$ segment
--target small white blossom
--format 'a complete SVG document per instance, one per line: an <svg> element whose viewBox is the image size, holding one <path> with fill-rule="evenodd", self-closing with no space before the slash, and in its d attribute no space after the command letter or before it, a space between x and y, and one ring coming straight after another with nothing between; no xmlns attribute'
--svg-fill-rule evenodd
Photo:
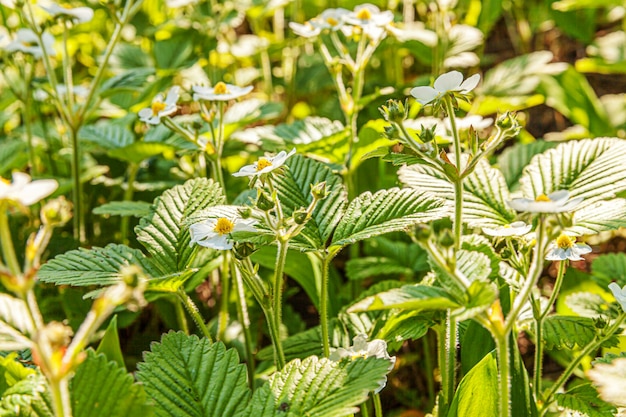
<svg viewBox="0 0 626 417"><path fill-rule="evenodd" d="M179 86L174 86L169 90L166 98L164 99L162 94L158 94L152 101L151 106L143 109L139 111L138 116L141 121L153 125L158 125L160 122L162 117L168 116L176 112L177 108L177 102L179 98Z"/></svg>
<svg viewBox="0 0 626 417"><path fill-rule="evenodd" d="M346 17L351 13L349 10L342 8L331 8L325 10L316 18L311 20L311 24L315 27L324 30L329 29L333 31L337 31L341 29L346 22Z"/></svg>
<svg viewBox="0 0 626 417"><path fill-rule="evenodd" d="M443 74L436 79L434 83L434 87L423 86L415 87L411 90L411 94L420 104L425 105L435 100L440 98L449 93L455 93L466 94L473 90L478 84L480 80L480 74L475 74L463 81L463 75L458 71L450 71L450 72Z"/></svg>
<svg viewBox="0 0 626 417"><path fill-rule="evenodd" d="M608 287L612 292L616 300L621 306L624 311L626 311L626 287L625 285L622 289L616 282L613 282L608 285Z"/></svg>
<svg viewBox="0 0 626 417"><path fill-rule="evenodd" d="M16 38L3 47L8 53L20 52L32 55L37 59L41 58L45 52L50 56L55 56L56 54L54 47L54 37L50 34L46 32L42 33L43 46L40 44L36 34L30 29L23 28L16 31Z"/></svg>
<svg viewBox="0 0 626 417"><path fill-rule="evenodd" d="M0 176L0 202L6 201L11 202L18 203L24 206L29 206L39 201L53 193L58 187L57 180L47 179L31 181L31 177L25 173L15 172L12 176L12 183Z"/></svg>
<svg viewBox="0 0 626 417"><path fill-rule="evenodd" d="M466 130L472 127L476 130L482 130L487 128L493 125L493 118L484 118L478 115L469 115L465 117L459 117L455 118L456 127L460 130ZM451 132L452 129L450 119L449 117L444 118L444 123L448 131Z"/></svg>
<svg viewBox="0 0 626 417"><path fill-rule="evenodd" d="M541 213L558 213L571 211L583 201L582 197L570 199L568 190L558 190L547 195L541 194L534 199L522 198L518 198L508 201L509 206L515 210L520 212Z"/></svg>
<svg viewBox="0 0 626 417"><path fill-rule="evenodd" d="M576 261L583 260L582 255L590 253L593 250L588 245L575 243L577 238L563 234L562 234L550 244L548 252L546 256L546 260L556 261L571 260Z"/></svg>
<svg viewBox="0 0 626 417"><path fill-rule="evenodd" d="M194 244L218 250L229 250L233 248L233 242L230 237L231 233L245 231L256 232L254 225L257 221L253 219L243 219L237 214L236 207L220 206L216 206L206 213L209 218L205 220L191 225L189 229L191 238L190 241L190 247Z"/></svg>
<svg viewBox="0 0 626 417"><path fill-rule="evenodd" d="M292 29L295 34L304 38L312 38L318 36L321 32L321 28L313 25L311 21L308 21L303 24L292 22L289 23L289 27Z"/></svg>
<svg viewBox="0 0 626 417"><path fill-rule="evenodd" d="M244 166L238 172L231 174L236 177L247 176L251 177L259 175L266 174L282 166L288 158L296 152L295 148L288 153L284 151L279 152L276 156L268 158L264 157L259 158L259 160L253 164Z"/></svg>
<svg viewBox="0 0 626 417"><path fill-rule="evenodd" d="M490 236L498 237L502 237L521 236L526 235L531 229L533 225L528 225L522 221L517 221L510 224L494 228L483 227L482 229L484 233Z"/></svg>
<svg viewBox="0 0 626 417"><path fill-rule="evenodd" d="M53 17L64 17L68 18L77 24L84 23L88 22L92 20L94 15L94 10L89 7L77 7L73 8L62 6L56 3L51 3L47 5L38 5Z"/></svg>
<svg viewBox="0 0 626 417"><path fill-rule="evenodd" d="M610 364L602 363L595 364L592 369L588 370L586 374L593 383L603 400L621 407L626 407L626 397L623 395L626 390L626 358L616 358ZM616 414L618 416L623 414Z"/></svg>
<svg viewBox="0 0 626 417"><path fill-rule="evenodd" d="M193 89L194 93L193 98L196 101L200 100L213 101L229 101L243 96L249 93L254 88L251 86L241 87L225 83L220 81L213 87L194 86Z"/></svg>
<svg viewBox="0 0 626 417"><path fill-rule="evenodd" d="M387 343L383 340L377 339L367 342L367 335L363 334L359 334L353 338L353 346L346 349L344 348L338 348L330 354L329 359L336 362L341 361L344 357L353 360L360 358L365 359L369 357L374 357L389 360L388 372L392 370L395 364L396 358L395 356L391 357L387 351ZM375 393L379 393L386 385L386 376L385 379L375 391Z"/></svg>
<svg viewBox="0 0 626 417"><path fill-rule="evenodd" d="M377 6L367 3L355 7L353 12L346 14L345 21L353 25L359 26L364 28L371 25L379 27L383 27L392 22L394 17L392 12L388 10L383 12L382 13Z"/></svg>

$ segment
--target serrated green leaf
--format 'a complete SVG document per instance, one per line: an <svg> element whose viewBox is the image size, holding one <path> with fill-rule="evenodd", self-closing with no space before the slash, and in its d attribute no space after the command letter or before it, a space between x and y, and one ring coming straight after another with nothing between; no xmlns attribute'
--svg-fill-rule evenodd
<svg viewBox="0 0 626 417"><path fill-rule="evenodd" d="M123 148L132 144L135 139L131 131L123 126L109 122L101 125L89 125L80 129L78 135L81 140L88 141L96 144L107 150L111 150Z"/></svg>
<svg viewBox="0 0 626 417"><path fill-rule="evenodd" d="M88 350L86 358L76 370L75 374L70 383L70 388L73 417L133 417L139 415L148 417L153 414L149 399L142 385L134 382L134 378L116 363L108 361L105 355L96 353L92 350Z"/></svg>
<svg viewBox="0 0 626 417"><path fill-rule="evenodd" d="M163 336L160 343L153 343L150 351L144 355L144 362L138 364L137 378L144 384L146 391L154 402L156 416L171 417L184 417L200 415L207 417L225 417L241 415L248 401L251 392L247 386L246 367L240 364L236 349L226 349L222 343L212 343L206 339L199 339L196 335L189 336L179 333L170 332Z"/></svg>
<svg viewBox="0 0 626 417"><path fill-rule="evenodd" d="M603 297L598 294L589 292L577 292L567 296L564 303L575 313L584 317L594 318L605 315L609 312L609 304Z"/></svg>
<svg viewBox="0 0 626 417"><path fill-rule="evenodd" d="M24 366L16 360L18 355L14 352L13 352L4 357L0 357L0 399L5 391L20 381L26 379L30 374L35 374L34 370Z"/></svg>
<svg viewBox="0 0 626 417"><path fill-rule="evenodd" d="M471 227L496 227L509 224L515 220L515 213L506 203L510 198L508 189L502 173L497 169L490 166L487 161L481 160L477 165L473 173L464 180L464 191L463 196L464 202L463 221ZM448 217L453 215L454 193L453 185L443 175L432 168L424 165L417 164L401 168L398 173L400 181L404 184L415 189L429 192L447 202Z"/></svg>
<svg viewBox="0 0 626 417"><path fill-rule="evenodd" d="M49 261L41 267L38 273L39 280L60 285L86 286L95 285L103 286L117 283L121 279L120 270L123 266L134 265L140 265L145 273L152 277L162 276L160 272L153 264L141 251L117 244L110 244L103 248L95 247L91 249L81 248L64 253Z"/></svg>
<svg viewBox="0 0 626 417"><path fill-rule="evenodd" d="M456 300L447 292L441 288L433 287L422 285L405 285L403 287L374 295L366 298L350 306L347 311L350 312L357 312L377 310L398 309L403 309L419 311L428 310L444 310L452 308L456 308L460 306Z"/></svg>
<svg viewBox="0 0 626 417"><path fill-rule="evenodd" d="M162 143L138 141L123 147L109 150L107 153L110 157L129 162L138 164L147 159L161 154L166 159L173 159L175 154L175 149L171 145Z"/></svg>
<svg viewBox="0 0 626 417"><path fill-rule="evenodd" d="M365 359L347 360L337 363L324 358L320 359L314 356L301 360L295 360L287 364L283 370L271 376L267 383L255 391L247 410L237 417L301 417L306 415L320 417L346 417L358 411L357 405L365 401L369 393L378 387L385 380L390 361L373 357Z"/></svg>
<svg viewBox="0 0 626 417"><path fill-rule="evenodd" d="M616 198L606 201L597 201L593 203L576 210L573 216L572 225L565 229L575 235L591 235L610 230L615 230L626 225L626 200L621 198Z"/></svg>
<svg viewBox="0 0 626 417"><path fill-rule="evenodd" d="M342 247L355 242L383 234L406 229L420 223L428 222L442 218L446 215L446 211L441 201L426 193L410 189L393 188L386 190L381 190L373 194L369 192L363 193L350 203L344 215L338 224L334 234L331 246Z"/></svg>
<svg viewBox="0 0 626 417"><path fill-rule="evenodd" d="M430 328L434 326L436 322L424 316L423 312L417 311L410 311L397 314L392 314L384 321L384 325L378 332L375 337L377 339L383 339L390 343L397 342L402 342L406 340L416 340L424 336Z"/></svg>
<svg viewBox="0 0 626 417"><path fill-rule="evenodd" d="M608 254L603 254L595 258L591 266L592 273L592 277L601 287L606 288L612 281L616 281L621 287L626 285L626 254L622 253L612 253Z"/></svg>
<svg viewBox="0 0 626 417"><path fill-rule="evenodd" d="M129 216L138 217L142 217L150 214L151 210L151 203L140 201L111 201L94 208L92 212L99 215Z"/></svg>
<svg viewBox="0 0 626 417"><path fill-rule="evenodd" d="M558 349L569 348L567 349L582 348L594 340L597 330L592 319L582 317L570 316L550 316L545 319L543 328L544 340L547 349Z"/></svg>
<svg viewBox="0 0 626 417"><path fill-rule="evenodd" d="M298 155L294 155L288 161L289 168L284 175L278 176L275 180L275 186L282 206L286 216L291 216L294 210L308 207L312 201L311 186L325 181L328 195L325 199L319 201L310 219L301 233L293 242L304 249L319 249L323 248L342 216L346 202L347 194L339 176L335 174L323 163Z"/></svg>
<svg viewBox="0 0 626 417"><path fill-rule="evenodd" d="M40 373L30 375L25 379L21 380L5 391L0 399L0 417L54 417L52 402L48 392L46 380Z"/></svg>
<svg viewBox="0 0 626 417"><path fill-rule="evenodd" d="M495 285L491 283L483 281L475 280L470 285L466 293L466 297L467 299L462 308L453 312L454 317L459 321L469 319L486 310L493 304L498 297L498 291Z"/></svg>
<svg viewBox="0 0 626 417"><path fill-rule="evenodd" d="M100 95L105 97L110 96L112 91L117 92L115 90L142 86L150 75L154 74L155 70L150 68L151 64L147 60L143 62L144 65L136 65L142 63L133 63L132 66L136 68L129 69L120 74L108 79L109 80L104 81L100 89ZM139 47L131 52L130 56L132 55L134 59L142 56L142 50ZM117 48L117 52L121 52L124 47L128 48L130 45L123 45L119 48Z"/></svg>
<svg viewBox="0 0 626 417"><path fill-rule="evenodd" d="M383 257L360 257L362 258L350 259L346 264L346 274L349 280L362 280L368 278L384 275L398 275L413 276L413 271L411 268L398 264L398 262L392 259Z"/></svg>
<svg viewBox="0 0 626 417"><path fill-rule="evenodd" d="M218 184L205 178L198 178L187 181L185 184L176 186L166 191L159 197L155 199L152 213L142 218L139 224L135 229L138 239L152 256L155 263L165 275L172 274L186 269L192 260L194 251L189 245L190 237L188 227L184 226L185 219L195 213L215 205L222 204L225 199L221 189Z"/></svg>
<svg viewBox="0 0 626 417"><path fill-rule="evenodd" d="M555 397L559 406L582 413L589 417L611 417L615 415L616 409L614 406L600 399L596 390L591 384L580 384L564 393L557 393Z"/></svg>
<svg viewBox="0 0 626 417"><path fill-rule="evenodd" d="M542 140L538 140L529 144L524 144L518 143L504 149L497 159L497 163L505 179L508 188L513 191L519 187L519 179L521 178L524 167L530 163L532 157L556 146L556 143Z"/></svg>
<svg viewBox="0 0 626 417"><path fill-rule="evenodd" d="M522 194L527 197L534 198L542 193L546 195L556 190L569 190L571 198L584 197L583 202L576 208L579 210L598 201L605 200L613 197L618 193L626 190L626 177L623 173L623 165L621 161L626 157L626 141L614 138L596 138L577 141L570 141L534 157L525 169L520 181Z"/></svg>
<svg viewBox="0 0 626 417"><path fill-rule="evenodd" d="M125 364L123 355L121 349L117 326L117 315L114 315L110 321L96 351L96 354L102 354L106 356L108 360L116 363L121 368L125 369Z"/></svg>
<svg viewBox="0 0 626 417"><path fill-rule="evenodd" d="M6 294L0 293L0 351L13 351L31 347L32 343L26 335L32 335L35 331L31 322L28 318L29 316L27 307L23 301Z"/></svg>

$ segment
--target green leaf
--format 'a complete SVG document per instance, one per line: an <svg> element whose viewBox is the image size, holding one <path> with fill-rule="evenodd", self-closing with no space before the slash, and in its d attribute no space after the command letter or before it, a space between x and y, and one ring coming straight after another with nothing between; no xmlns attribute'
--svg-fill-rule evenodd
<svg viewBox="0 0 626 417"><path fill-rule="evenodd" d="M448 412L447 417L473 417L477 416L486 417L498 417L499 413L498 405L499 401L498 373L495 353L487 355L463 377L458 387Z"/></svg>
<svg viewBox="0 0 626 417"><path fill-rule="evenodd" d="M515 220L515 213L505 202L510 199L508 188L502 173L497 169L490 166L487 161L481 160L477 165L473 173L465 179L463 196L464 204L463 221L471 227L496 227L508 224ZM454 197L453 185L440 173L424 165L416 164L399 169L398 173L400 181L407 186L422 191L426 191L446 201L447 212L449 217L453 217Z"/></svg>
<svg viewBox="0 0 626 417"><path fill-rule="evenodd" d="M494 303L498 296L498 291L494 284L483 281L475 280L470 285L466 293L467 300L466 301L461 309L453 312L454 317L459 321L469 319L486 310Z"/></svg>
<svg viewBox="0 0 626 417"><path fill-rule="evenodd" d="M328 195L325 199L319 201L310 219L301 233L293 242L305 249L319 249L323 248L343 215L347 194L339 176L333 173L331 169L323 163L298 155L294 155L288 161L289 168L284 174L276 177L275 186L286 216L291 216L294 210L308 207L312 201L311 186L325 181Z"/></svg>
<svg viewBox="0 0 626 417"><path fill-rule="evenodd" d="M94 247L90 249L79 248L59 255L42 266L37 274L40 281L54 283L58 285L86 286L95 285L103 286L119 282L121 278L120 269L125 266L132 265L140 265L145 273L153 277L157 277L161 275L159 270L153 264L150 258L146 258L141 251L117 244L109 244L104 248Z"/></svg>
<svg viewBox="0 0 626 417"><path fill-rule="evenodd" d="M116 363L121 368L125 368L125 361L121 349L117 326L117 315L114 315L109 324L100 342L96 351L96 354L102 354L106 356L108 360Z"/></svg>
<svg viewBox="0 0 626 417"><path fill-rule="evenodd" d="M99 215L129 216L138 217L148 216L151 212L151 204L143 201L111 201L94 208L92 212Z"/></svg>
<svg viewBox="0 0 626 417"><path fill-rule="evenodd" d="M390 361L371 357L366 359L346 360L337 363L324 358L320 359L313 356L301 361L297 359L287 364L283 370L271 376L266 384L256 390L245 412L237 417L299 417L304 416L327 417L342 417L358 412L358 405L367 400L369 393L380 386L385 381Z"/></svg>
<svg viewBox="0 0 626 417"><path fill-rule="evenodd" d="M28 152L27 143L21 140L10 140L3 137L3 142L0 148L0 176L8 177L13 169L19 169L26 165L28 158Z"/></svg>
<svg viewBox="0 0 626 417"><path fill-rule="evenodd" d="M170 417L205 416L226 417L240 415L247 404L250 393L247 383L246 368L240 361L235 349L226 349L221 342L211 344L206 338L200 339L195 335L189 336L179 333L170 332L163 336L160 343L152 343L150 352L144 354L144 362L138 364L137 378L142 382L155 405L156 416Z"/></svg>
<svg viewBox="0 0 626 417"><path fill-rule="evenodd" d="M424 192L408 189L393 188L386 190L381 190L373 194L366 192L351 201L344 215L338 224L334 234L331 246L342 247L355 242L383 234L406 229L418 224L440 219L446 215L446 210L441 201Z"/></svg>
<svg viewBox="0 0 626 417"><path fill-rule="evenodd" d="M367 278L375 277L385 275L396 275L413 276L413 270L409 267L398 264L397 260L383 257L360 257L362 258L350 259L346 264L346 274L349 280L363 280Z"/></svg>
<svg viewBox="0 0 626 417"><path fill-rule="evenodd" d="M580 316L592 318L595 318L607 315L609 313L610 305L601 295L589 292L577 292L567 296L564 303L575 313Z"/></svg>
<svg viewBox="0 0 626 417"><path fill-rule="evenodd" d="M35 331L30 320L28 319L29 315L27 307L24 301L13 297L7 294L0 293L0 351L13 351L28 348L30 348L32 344L30 340L26 335L33 335Z"/></svg>
<svg viewBox="0 0 626 417"><path fill-rule="evenodd" d="M424 336L430 328L434 326L436 322L428 317L425 317L423 312L419 311L408 311L391 315L383 321L384 325L378 332L374 338L386 340L388 343L401 342L407 340L416 340Z"/></svg>
<svg viewBox="0 0 626 417"><path fill-rule="evenodd" d="M41 374L37 373L26 378L18 382L4 392L0 400L0 417L54 417L52 402L48 390L46 380Z"/></svg>
<svg viewBox="0 0 626 417"><path fill-rule="evenodd" d="M109 96L124 89L141 87L150 75L154 74L155 70L148 67L152 65L148 62L143 62L146 64L141 67L129 69L120 74L108 79L104 81L100 89L100 94L103 98ZM130 53L135 57L141 57L142 49L138 48ZM121 52L124 48L129 48L128 44L116 48L117 52ZM133 63L132 66L135 67L143 63Z"/></svg>
<svg viewBox="0 0 626 417"><path fill-rule="evenodd" d="M75 374L70 383L70 388L73 417L133 417L138 415L150 417L153 413L152 408L149 404L149 399L142 385L134 382L134 377L114 362L109 362L105 355L97 354L92 350L88 350L86 358L76 370Z"/></svg>
<svg viewBox="0 0 626 417"><path fill-rule="evenodd" d="M497 163L505 179L507 186L512 190L516 189L519 185L518 183L523 171L524 167L531 161L532 157L556 146L556 143L542 140L538 140L529 144L524 144L518 143L503 150L497 159Z"/></svg>
<svg viewBox="0 0 626 417"><path fill-rule="evenodd" d="M186 30L185 32L173 34L170 38L156 42L154 46L154 55L157 68L162 69L181 69L191 67L197 61L198 57L194 52L194 41L199 41L198 37L192 36Z"/></svg>
<svg viewBox="0 0 626 417"><path fill-rule="evenodd" d="M0 398L2 397L4 392L19 382L25 379L30 375L35 374L34 370L24 366L16 360L18 356L16 352L13 352L4 357L0 357Z"/></svg>
<svg viewBox="0 0 626 417"><path fill-rule="evenodd" d="M524 196L534 198L542 193L546 195L557 190L568 190L571 197L583 197L584 201L577 207L577 211L597 201L605 200L613 197L618 193L626 190L626 178L623 174L623 160L626 156L626 142L620 139L612 138L596 138L564 143L555 148L534 157L526 168L520 180L521 190Z"/></svg>
<svg viewBox="0 0 626 417"><path fill-rule="evenodd" d="M264 120L271 119L279 116L284 107L282 103L270 102L269 103L257 98L253 98L237 102L228 108L224 116L225 127L224 128L226 137L228 137L229 132L238 130L240 127ZM244 133L242 136L246 136Z"/></svg>
<svg viewBox="0 0 626 417"><path fill-rule="evenodd" d="M165 275L185 270L193 259L194 248L189 247L190 237L188 227L184 226L185 219L195 213L215 205L222 204L225 199L221 189L218 184L205 178L193 179L164 192L161 196L155 199L152 214L142 217L139 224L135 229L138 239L152 256L155 263Z"/></svg>
<svg viewBox="0 0 626 417"><path fill-rule="evenodd" d="M580 384L564 393L557 393L555 397L559 406L582 413L589 417L610 417L615 416L616 408L612 405L600 399L597 390L590 384Z"/></svg>
<svg viewBox="0 0 626 417"><path fill-rule="evenodd" d="M109 122L101 124L85 126L79 130L78 135L81 140L92 142L107 150L111 150L123 148L132 144L135 139L131 131L120 125Z"/></svg>
<svg viewBox="0 0 626 417"><path fill-rule="evenodd" d="M592 342L595 338L597 330L593 320L588 318L573 316L561 316L557 315L547 317L544 322L544 340L547 349L558 349L569 348L567 349L581 348Z"/></svg>
<svg viewBox="0 0 626 417"><path fill-rule="evenodd" d="M591 266L592 274L592 278L603 288L607 288L612 281L616 281L621 287L626 285L626 254L622 253L613 253L609 254L603 254L595 258Z"/></svg>
<svg viewBox="0 0 626 417"><path fill-rule="evenodd" d="M152 142L138 141L121 148L111 149L106 153L111 157L124 161L138 164L145 160L158 155L163 155L164 158L169 159L173 159L175 154L175 148L168 144Z"/></svg>
<svg viewBox="0 0 626 417"><path fill-rule="evenodd" d="M354 304L348 308L347 312L356 312L377 310L398 309L404 309L417 311L430 310L443 310L460 307L458 303L448 292L441 288L433 287L422 285L405 285L403 287L380 293L366 298Z"/></svg>
<svg viewBox="0 0 626 417"><path fill-rule="evenodd" d="M586 205L581 208L576 210L572 219L572 225L565 229L577 235L590 235L609 230L615 230L626 225L626 200L621 198L616 198L605 201L597 201L591 204Z"/></svg>

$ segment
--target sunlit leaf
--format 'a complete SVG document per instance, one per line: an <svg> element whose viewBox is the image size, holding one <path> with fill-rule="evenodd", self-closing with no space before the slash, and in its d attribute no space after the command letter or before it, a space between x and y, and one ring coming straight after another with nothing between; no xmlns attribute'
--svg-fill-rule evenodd
<svg viewBox="0 0 626 417"><path fill-rule="evenodd" d="M611 417L615 416L616 408L612 405L604 401L600 398L595 388L590 384L581 384L574 387L563 393L557 393L555 397L559 406L572 410L578 411L589 417Z"/></svg>

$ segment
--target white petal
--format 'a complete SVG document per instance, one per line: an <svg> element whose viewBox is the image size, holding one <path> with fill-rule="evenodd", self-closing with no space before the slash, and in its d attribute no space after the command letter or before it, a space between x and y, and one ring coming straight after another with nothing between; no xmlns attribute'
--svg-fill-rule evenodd
<svg viewBox="0 0 626 417"><path fill-rule="evenodd" d="M193 224L189 227L190 235L190 246L195 243L210 238L216 234L214 231L216 221L212 220L205 221Z"/></svg>
<svg viewBox="0 0 626 417"><path fill-rule="evenodd" d="M414 87L410 92L411 95L416 98L416 99L420 104L424 105L429 103L439 96L439 92L431 87L423 86L418 87Z"/></svg>
<svg viewBox="0 0 626 417"><path fill-rule="evenodd" d="M169 89L165 102L170 105L175 105L177 102L179 98L179 92L180 88L179 86L175 86Z"/></svg>
<svg viewBox="0 0 626 417"><path fill-rule="evenodd" d="M236 177L257 175L259 173L258 172L255 165L253 164L251 165L247 165L243 167L237 172L233 173L232 175Z"/></svg>
<svg viewBox="0 0 626 417"><path fill-rule="evenodd" d="M434 87L438 92L443 93L449 91L453 91L458 90L463 80L463 75L458 71L450 71L450 72L443 74L436 79L434 83Z"/></svg>
<svg viewBox="0 0 626 417"><path fill-rule="evenodd" d="M566 202L569 197L569 191L565 190L559 190L550 193L546 196L553 202Z"/></svg>
<svg viewBox="0 0 626 417"><path fill-rule="evenodd" d="M460 89L463 94L467 93L473 90L478 84L480 80L480 76L479 74L475 74L468 78L460 85Z"/></svg>
<svg viewBox="0 0 626 417"><path fill-rule="evenodd" d="M58 182L55 180L50 179L46 180L36 180L27 185L19 192L18 199L20 203L26 206L31 205L52 194L58 187Z"/></svg>

